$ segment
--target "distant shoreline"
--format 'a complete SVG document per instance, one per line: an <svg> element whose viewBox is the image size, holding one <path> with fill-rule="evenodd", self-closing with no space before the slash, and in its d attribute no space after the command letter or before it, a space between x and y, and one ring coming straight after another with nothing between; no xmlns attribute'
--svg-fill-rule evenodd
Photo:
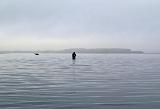
<svg viewBox="0 0 160 109"><path fill-rule="evenodd" d="M110 54L118 54L116 55L121 54L126 54L130 55L135 54L141 54L139 55L144 54L149 54L147 55L154 54L158 54L156 55L160 54L160 53L77 53L80 54L107 54L105 55ZM0 55L3 54L34 54L34 52L13 52L1 53L0 51ZM40 54L72 54L70 53L65 53L51 52L37 52Z"/></svg>
<svg viewBox="0 0 160 109"><path fill-rule="evenodd" d="M65 53L63 54L67 53L71 53L73 52L85 54L152 54L150 53L145 53L142 51L137 51L129 49L119 48L95 48L91 49L81 48L72 48L70 49L66 49L54 51L55 50L50 50L42 51L44 50L29 51L0 51L0 54L16 53Z"/></svg>
<svg viewBox="0 0 160 109"><path fill-rule="evenodd" d="M15 53L52 53L59 54L57 53L62 54L66 54L74 52L81 54L160 54L160 53L155 53L151 52L149 53L141 51L137 51L129 49L119 48L95 48L91 49L81 48L72 48L70 49L56 50L57 51L53 50L43 50L27 51L19 51L21 50L17 51L19 50L15 51L0 51L0 54L4 54Z"/></svg>

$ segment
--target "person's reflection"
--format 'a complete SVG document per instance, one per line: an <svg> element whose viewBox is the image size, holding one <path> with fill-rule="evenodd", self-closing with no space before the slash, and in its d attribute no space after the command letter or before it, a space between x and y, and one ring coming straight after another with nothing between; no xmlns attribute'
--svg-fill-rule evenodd
<svg viewBox="0 0 160 109"><path fill-rule="evenodd" d="M76 60L73 59L72 61L72 65L75 65L76 61Z"/></svg>

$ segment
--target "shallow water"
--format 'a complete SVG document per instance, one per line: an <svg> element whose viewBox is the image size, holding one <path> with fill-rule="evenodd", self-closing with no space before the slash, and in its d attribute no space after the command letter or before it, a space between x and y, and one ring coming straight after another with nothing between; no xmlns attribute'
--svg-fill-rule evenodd
<svg viewBox="0 0 160 109"><path fill-rule="evenodd" d="M76 60L72 62L70 54L41 54L38 56L31 54L1 54L0 57L0 108L5 109L159 109L160 107L160 55L142 54L79 54Z"/></svg>

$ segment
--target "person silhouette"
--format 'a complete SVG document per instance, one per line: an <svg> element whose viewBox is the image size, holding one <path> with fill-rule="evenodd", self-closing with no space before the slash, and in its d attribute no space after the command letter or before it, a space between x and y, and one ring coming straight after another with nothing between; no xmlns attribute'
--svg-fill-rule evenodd
<svg viewBox="0 0 160 109"><path fill-rule="evenodd" d="M74 51L72 54L72 59L75 60L76 58L76 53Z"/></svg>

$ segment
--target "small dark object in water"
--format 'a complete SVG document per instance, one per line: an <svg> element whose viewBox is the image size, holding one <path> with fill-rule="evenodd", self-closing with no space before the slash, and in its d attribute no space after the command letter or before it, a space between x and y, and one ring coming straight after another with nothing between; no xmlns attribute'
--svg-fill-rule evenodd
<svg viewBox="0 0 160 109"><path fill-rule="evenodd" d="M34 53L36 55L40 55L38 53Z"/></svg>
<svg viewBox="0 0 160 109"><path fill-rule="evenodd" d="M75 60L76 58L76 53L74 51L72 54L72 59Z"/></svg>

